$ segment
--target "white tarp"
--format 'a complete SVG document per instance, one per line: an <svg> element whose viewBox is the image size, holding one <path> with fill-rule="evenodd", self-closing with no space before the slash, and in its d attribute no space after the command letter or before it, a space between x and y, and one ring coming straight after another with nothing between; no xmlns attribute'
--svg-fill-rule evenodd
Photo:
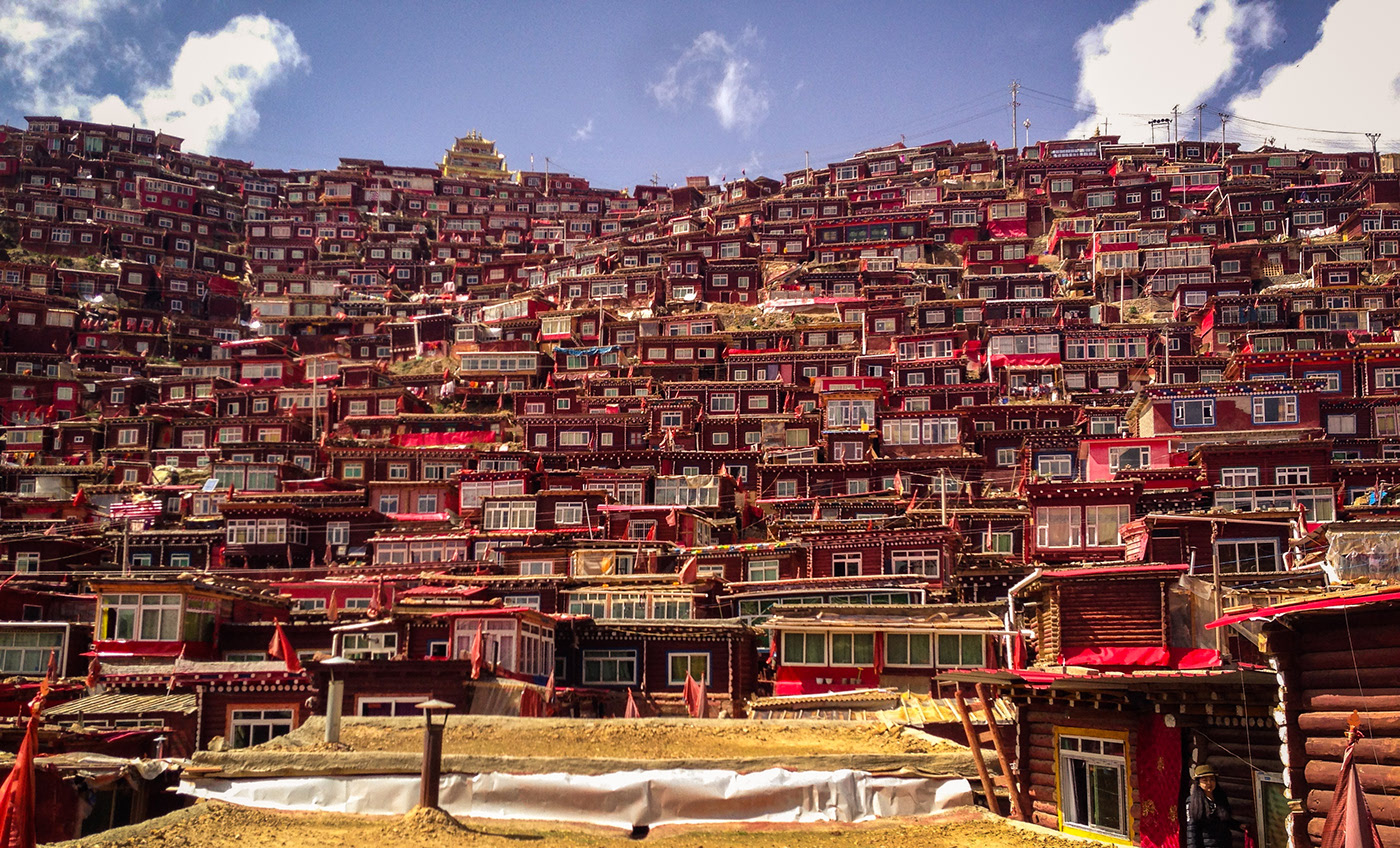
<svg viewBox="0 0 1400 848"><path fill-rule="evenodd" d="M776 768L750 773L713 769L638 770L594 775L558 773L536 774L485 773L443 775L439 805L453 816L576 822L623 828L682 823L761 821L807 823L860 821L883 817L925 815L972 803L971 785L964 778L884 775L852 770L822 771L791 771ZM375 815L403 815L419 800L419 778L414 775L255 778L230 780L210 777L181 781L180 793L252 807L293 811L328 811Z"/></svg>

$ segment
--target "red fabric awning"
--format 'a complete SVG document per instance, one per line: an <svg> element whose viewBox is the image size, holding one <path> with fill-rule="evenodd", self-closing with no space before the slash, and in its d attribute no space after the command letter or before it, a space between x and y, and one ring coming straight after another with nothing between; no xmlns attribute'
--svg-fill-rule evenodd
<svg viewBox="0 0 1400 848"><path fill-rule="evenodd" d="M1274 617L1308 611L1343 609L1366 604L1394 601L1400 601L1400 590L1363 595L1342 596L1322 599L1301 603L1281 604L1226 616L1206 624L1206 629L1215 628L1244 621Z"/></svg>

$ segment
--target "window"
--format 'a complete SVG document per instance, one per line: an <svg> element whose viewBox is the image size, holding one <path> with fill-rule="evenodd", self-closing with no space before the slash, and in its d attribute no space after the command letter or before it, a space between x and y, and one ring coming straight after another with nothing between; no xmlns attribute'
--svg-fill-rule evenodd
<svg viewBox="0 0 1400 848"><path fill-rule="evenodd" d="M233 748L243 748L258 745L291 732L293 723L293 708L280 709L236 710L232 712L229 728L229 736Z"/></svg>
<svg viewBox="0 0 1400 848"><path fill-rule="evenodd" d="M889 569L887 573L898 575L913 574L919 574L938 577L940 564L940 551L936 550L904 551L895 551L891 553Z"/></svg>
<svg viewBox="0 0 1400 848"><path fill-rule="evenodd" d="M328 545L348 545L350 541L350 522L328 522L325 527L326 541Z"/></svg>
<svg viewBox="0 0 1400 848"><path fill-rule="evenodd" d="M1110 448L1108 456L1110 471L1115 473L1124 469L1133 469L1150 467L1150 451L1148 447L1139 446L1137 447L1122 447Z"/></svg>
<svg viewBox="0 0 1400 848"><path fill-rule="evenodd" d="M1123 541L1120 535L1120 528L1132 519L1131 507L1127 505L1111 505L1107 506L1090 506L1085 508L1086 518L1086 544L1092 547L1123 545Z"/></svg>
<svg viewBox="0 0 1400 848"><path fill-rule="evenodd" d="M391 659L398 653L398 632L378 632L342 633L340 655L346 659L358 661Z"/></svg>
<svg viewBox="0 0 1400 848"><path fill-rule="evenodd" d="M584 650L583 655L583 680L584 684L607 685L633 685L637 682L636 673L636 652L632 650Z"/></svg>
<svg viewBox="0 0 1400 848"><path fill-rule="evenodd" d="M1221 487L1233 488L1252 487L1259 485L1259 472L1257 467L1233 467L1221 469Z"/></svg>
<svg viewBox="0 0 1400 848"><path fill-rule="evenodd" d="M40 552L34 551L27 551L25 552L16 552L15 557L15 573L37 573L40 569Z"/></svg>
<svg viewBox="0 0 1400 848"><path fill-rule="evenodd" d="M1328 433L1332 435L1354 435L1357 431L1356 415L1352 414L1345 415L1328 415L1326 421L1326 428Z"/></svg>
<svg viewBox="0 0 1400 848"><path fill-rule="evenodd" d="M826 665L826 633L783 632L782 663L786 665Z"/></svg>
<svg viewBox="0 0 1400 848"><path fill-rule="evenodd" d="M584 524L584 503L559 503L555 505L554 518L556 526L576 526Z"/></svg>
<svg viewBox="0 0 1400 848"><path fill-rule="evenodd" d="M1125 741L1083 736L1059 735L1058 740L1060 763L1058 774L1060 804L1066 827L1081 828L1089 832L1126 837L1127 829L1125 781L1126 766Z"/></svg>
<svg viewBox="0 0 1400 848"><path fill-rule="evenodd" d="M986 665L983 635L977 634L941 634L936 634L937 652L937 663L939 667L981 668Z"/></svg>
<svg viewBox="0 0 1400 848"><path fill-rule="evenodd" d="M779 579L779 559L766 559L764 560L753 560L748 563L748 574L747 578L749 582L771 582Z"/></svg>
<svg viewBox="0 0 1400 848"><path fill-rule="evenodd" d="M1036 507L1036 516L1037 545L1044 548L1061 547L1079 547L1081 535L1081 508L1076 506L1064 507Z"/></svg>
<svg viewBox="0 0 1400 848"><path fill-rule="evenodd" d="M1296 423L1298 419L1297 397L1293 395L1281 395L1277 396L1253 397L1253 423L1260 424Z"/></svg>
<svg viewBox="0 0 1400 848"><path fill-rule="evenodd" d="M0 671L8 675L40 675L44 673L51 652L58 651L61 655L63 650L64 632L57 630L43 630L26 629L0 632Z"/></svg>
<svg viewBox="0 0 1400 848"><path fill-rule="evenodd" d="M1277 539L1267 540L1241 540L1217 541L1216 548L1220 572L1226 574L1267 572L1280 570Z"/></svg>
<svg viewBox="0 0 1400 848"><path fill-rule="evenodd" d="M487 530L531 530L535 529L536 511L536 502L532 501L491 501L484 506L483 525Z"/></svg>
<svg viewBox="0 0 1400 848"><path fill-rule="evenodd" d="M1312 469L1305 465L1283 465L1274 469L1274 486L1306 486L1312 483Z"/></svg>
<svg viewBox="0 0 1400 848"><path fill-rule="evenodd" d="M669 685L676 686L684 685L688 675L698 682L709 684L710 660L710 653L669 653L668 657L669 677Z"/></svg>
<svg viewBox="0 0 1400 848"><path fill-rule="evenodd" d="M1068 478L1073 475L1073 458L1067 454L1050 454L1037 457L1037 471L1041 476L1048 477Z"/></svg>
<svg viewBox="0 0 1400 848"><path fill-rule="evenodd" d="M836 577L858 576L861 574L862 556L858 551L832 554L832 575Z"/></svg>
<svg viewBox="0 0 1400 848"><path fill-rule="evenodd" d="M885 637L886 646L885 661L887 665L927 667L932 665L931 642L930 634L924 633L888 633Z"/></svg>
<svg viewBox="0 0 1400 848"><path fill-rule="evenodd" d="M1019 452L1018 448L1010 447L1012 448L998 448L996 454L996 465L1000 467L1010 467L1017 464Z"/></svg>
<svg viewBox="0 0 1400 848"><path fill-rule="evenodd" d="M1215 422L1215 403L1213 399L1202 399L1198 400L1173 400L1173 422L1175 426L1213 426Z"/></svg>
<svg viewBox="0 0 1400 848"><path fill-rule="evenodd" d="M875 633L833 633L830 638L831 642L831 665L854 666L872 666L874 662L874 653Z"/></svg>

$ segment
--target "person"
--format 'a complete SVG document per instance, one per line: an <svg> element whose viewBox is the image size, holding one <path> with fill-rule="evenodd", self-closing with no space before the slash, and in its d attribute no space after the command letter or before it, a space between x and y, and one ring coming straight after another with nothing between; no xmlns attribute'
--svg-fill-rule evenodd
<svg viewBox="0 0 1400 848"><path fill-rule="evenodd" d="M1211 765L1200 765L1193 770L1193 781L1186 807L1186 842L1184 848L1230 848L1233 844L1231 831L1237 828L1227 797L1217 784L1217 772Z"/></svg>

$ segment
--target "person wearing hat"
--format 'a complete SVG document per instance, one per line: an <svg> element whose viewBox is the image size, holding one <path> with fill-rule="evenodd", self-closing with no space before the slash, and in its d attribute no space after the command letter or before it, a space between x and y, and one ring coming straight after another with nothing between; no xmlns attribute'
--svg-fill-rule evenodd
<svg viewBox="0 0 1400 848"><path fill-rule="evenodd" d="M1186 840L1184 848L1231 848L1233 843L1231 830L1237 829L1227 797L1217 784L1217 773L1214 767L1209 765L1198 765L1192 772L1193 781L1186 806Z"/></svg>

